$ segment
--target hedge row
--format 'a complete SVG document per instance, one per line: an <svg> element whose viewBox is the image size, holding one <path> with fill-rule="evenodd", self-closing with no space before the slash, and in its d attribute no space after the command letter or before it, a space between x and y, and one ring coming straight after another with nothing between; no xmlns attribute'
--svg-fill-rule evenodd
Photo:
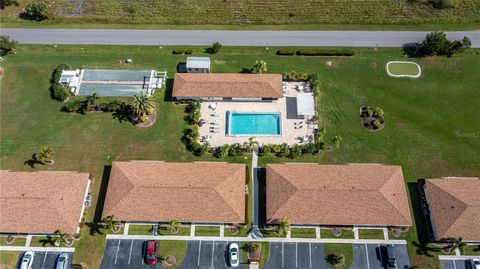
<svg viewBox="0 0 480 269"><path fill-rule="evenodd" d="M277 50L277 55L282 55L291 56L295 55L308 56L352 56L356 53L355 52L354 50L340 49L309 49L294 51L296 50L287 49Z"/></svg>
<svg viewBox="0 0 480 269"><path fill-rule="evenodd" d="M193 50L189 49L185 50L186 49L175 49L177 50L173 50L172 53L175 54L184 54L188 55L193 53Z"/></svg>
<svg viewBox="0 0 480 269"><path fill-rule="evenodd" d="M66 101L69 98L70 94L69 90L59 83L61 76L63 70L67 70L72 68L67 64L61 64L57 66L53 72L51 80L51 97L55 99L62 102Z"/></svg>

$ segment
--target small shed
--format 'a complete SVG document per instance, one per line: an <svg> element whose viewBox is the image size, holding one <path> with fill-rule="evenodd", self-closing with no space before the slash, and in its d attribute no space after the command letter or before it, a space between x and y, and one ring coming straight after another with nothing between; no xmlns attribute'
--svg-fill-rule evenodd
<svg viewBox="0 0 480 269"><path fill-rule="evenodd" d="M187 57L187 61L186 66L188 74L189 73L209 73L210 71L210 58L208 57Z"/></svg>
<svg viewBox="0 0 480 269"><path fill-rule="evenodd" d="M298 118L310 118L314 116L315 116L315 105L313 93L298 93L297 98L297 112Z"/></svg>

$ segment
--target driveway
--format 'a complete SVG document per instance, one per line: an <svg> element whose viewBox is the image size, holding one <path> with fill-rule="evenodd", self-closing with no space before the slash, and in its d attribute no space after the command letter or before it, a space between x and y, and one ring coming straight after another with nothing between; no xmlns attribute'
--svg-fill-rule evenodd
<svg viewBox="0 0 480 269"><path fill-rule="evenodd" d="M36 251L35 253L35 257L34 257L32 269L54 269L56 265L57 256L61 253L57 252L42 252ZM17 268L20 268L20 264L22 256L23 256L24 252L20 252L19 259L17 263ZM67 268L71 268L71 263L73 255L73 253L69 253L69 267Z"/></svg>
<svg viewBox="0 0 480 269"><path fill-rule="evenodd" d="M216 41L228 46L337 46L360 47L400 47L404 44L423 40L427 32L413 31L262 31L194 30L125 30L103 29L50 29L2 28L2 35L7 35L22 44L92 44L115 45L209 45ZM471 39L472 47L480 47L480 32L474 31L465 31L461 32L446 32L448 39L462 39L465 35Z"/></svg>
<svg viewBox="0 0 480 269"><path fill-rule="evenodd" d="M353 244L354 252L354 258L353 263L351 269L378 269L385 268L385 262L379 252L379 247L385 247L385 245L375 244ZM408 254L407 245L398 244L394 245L396 260L397 261L396 268L401 269L406 269L411 267L411 266Z"/></svg>
<svg viewBox="0 0 480 269"><path fill-rule="evenodd" d="M270 257L263 269L294 268L329 268L324 258L324 249L323 244L317 243L270 243Z"/></svg>

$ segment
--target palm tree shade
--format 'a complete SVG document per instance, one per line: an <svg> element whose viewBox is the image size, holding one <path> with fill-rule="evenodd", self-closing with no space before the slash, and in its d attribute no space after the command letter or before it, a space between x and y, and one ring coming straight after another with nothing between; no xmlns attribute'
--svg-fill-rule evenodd
<svg viewBox="0 0 480 269"><path fill-rule="evenodd" d="M258 73L262 74L262 72L267 72L267 63L265 61L261 60L260 61L256 61L256 62L253 68L254 73Z"/></svg>
<svg viewBox="0 0 480 269"><path fill-rule="evenodd" d="M143 93L142 93L138 95L135 95L132 104L133 109L137 116L142 117L143 117L149 114L155 108L155 104L153 100Z"/></svg>
<svg viewBox="0 0 480 269"><path fill-rule="evenodd" d="M169 222L168 225L169 228L172 233L177 234L179 232L179 228L181 225L181 223L175 220L173 220Z"/></svg>
<svg viewBox="0 0 480 269"><path fill-rule="evenodd" d="M278 233L279 236L281 236L285 234L291 230L291 225L290 221L287 217L283 217L280 222L277 233Z"/></svg>

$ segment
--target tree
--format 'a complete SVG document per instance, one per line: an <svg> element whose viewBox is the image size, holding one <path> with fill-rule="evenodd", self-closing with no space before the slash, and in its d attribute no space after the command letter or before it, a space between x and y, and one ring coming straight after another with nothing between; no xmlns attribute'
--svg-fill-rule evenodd
<svg viewBox="0 0 480 269"><path fill-rule="evenodd" d="M340 254L339 255L334 253L327 255L326 258L325 258L328 263L334 266L338 266L342 264L344 264L344 260L345 260L344 256Z"/></svg>
<svg viewBox="0 0 480 269"><path fill-rule="evenodd" d="M224 145L220 147L217 151L218 158L219 157L225 157L229 155L230 149L230 145L228 144L224 144Z"/></svg>
<svg viewBox="0 0 480 269"><path fill-rule="evenodd" d="M447 253L449 253L453 250L457 249L461 250L465 247L466 243L464 243L462 238L461 237L459 238L445 238L440 241L444 242L447 243L447 244L444 249Z"/></svg>
<svg viewBox="0 0 480 269"><path fill-rule="evenodd" d="M251 137L247 139L249 140L245 142L243 146L244 146L244 147L248 152L252 152L257 146L258 148L258 143L255 139L255 137Z"/></svg>
<svg viewBox="0 0 480 269"><path fill-rule="evenodd" d="M267 72L267 63L265 61L261 60L260 61L256 61L255 65L253 67L252 72L254 73L258 73Z"/></svg>
<svg viewBox="0 0 480 269"><path fill-rule="evenodd" d="M169 222L168 225L169 230L174 234L177 234L179 231L180 226L181 228L181 223L175 220L173 220Z"/></svg>
<svg viewBox="0 0 480 269"><path fill-rule="evenodd" d="M332 146L338 149L340 146L342 139L341 137L337 135L338 136L334 136L332 139Z"/></svg>
<svg viewBox="0 0 480 269"><path fill-rule="evenodd" d="M154 109L155 109L155 105L154 101L145 94L141 93L142 94L136 95L134 97L134 101L133 99L132 104L133 110L138 118L141 122L148 120L148 115L152 113L153 113Z"/></svg>
<svg viewBox="0 0 480 269"><path fill-rule="evenodd" d="M1 35L0 38L0 56L3 56L11 53L15 54L16 51L15 48L17 44L17 41L10 39L10 37L5 35Z"/></svg>
<svg viewBox="0 0 480 269"><path fill-rule="evenodd" d="M43 146L40 150L40 151L34 154L34 157L35 161L42 163L42 164L47 162L52 164L54 163L54 159L53 161L52 156L54 152L51 148L47 146Z"/></svg>
<svg viewBox="0 0 480 269"><path fill-rule="evenodd" d="M12 5L19 6L18 0L0 0L0 9L3 9L8 6Z"/></svg>
<svg viewBox="0 0 480 269"><path fill-rule="evenodd" d="M283 217L280 221L277 231L278 236L281 236L288 233L291 229L291 224L290 220L286 217Z"/></svg>
<svg viewBox="0 0 480 269"><path fill-rule="evenodd" d="M109 230L113 231L114 233L118 233L120 229L120 221L116 220L114 215L110 215L112 216L107 216L102 219L102 222L103 226Z"/></svg>
<svg viewBox="0 0 480 269"><path fill-rule="evenodd" d="M373 116L377 118L378 117L383 117L384 113L383 109L379 107L376 107L373 111Z"/></svg>
<svg viewBox="0 0 480 269"><path fill-rule="evenodd" d="M467 49L471 47L471 41L468 37L464 36L464 38L462 40L462 49Z"/></svg>
<svg viewBox="0 0 480 269"><path fill-rule="evenodd" d="M49 9L49 5L48 3L44 1L39 1L41 2L28 2L25 7L22 16L27 19L41 21L49 18L49 14L48 13Z"/></svg>
<svg viewBox="0 0 480 269"><path fill-rule="evenodd" d="M210 48L209 47L208 51L213 54L218 54L216 53L220 52L221 48L222 48L222 44L218 42L214 42Z"/></svg>
<svg viewBox="0 0 480 269"><path fill-rule="evenodd" d="M88 108L90 111L92 108L96 109L98 108L98 104L101 100L101 98L96 94L98 93L94 93L91 95L89 95L85 97L85 101Z"/></svg>

